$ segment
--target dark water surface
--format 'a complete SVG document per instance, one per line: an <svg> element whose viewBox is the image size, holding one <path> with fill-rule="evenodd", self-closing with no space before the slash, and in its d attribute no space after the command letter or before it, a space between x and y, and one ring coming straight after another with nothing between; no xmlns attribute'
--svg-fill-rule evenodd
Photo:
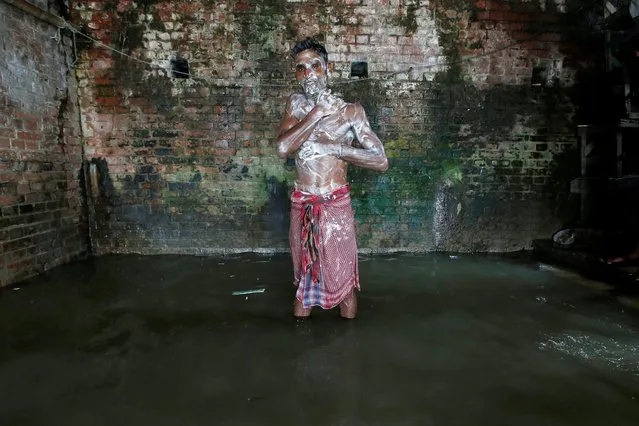
<svg viewBox="0 0 639 426"><path fill-rule="evenodd" d="M576 285L545 270L534 262L481 256L406 255L361 258L360 316L354 323L340 319L336 311L314 311L312 319L297 323L290 315L294 293L288 256L237 255L225 258L165 256L109 256L60 267L16 289L0 292L0 425L432 425L639 425L639 315L602 293ZM266 288L265 293L234 297L233 291Z"/></svg>

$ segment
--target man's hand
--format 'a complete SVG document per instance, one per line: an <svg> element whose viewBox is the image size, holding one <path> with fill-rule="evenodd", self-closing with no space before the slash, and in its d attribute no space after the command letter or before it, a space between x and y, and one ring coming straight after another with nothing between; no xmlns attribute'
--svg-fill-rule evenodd
<svg viewBox="0 0 639 426"><path fill-rule="evenodd" d="M328 155L338 157L340 153L340 145L332 143L330 144L326 144L311 142L304 143L299 151L299 158L303 161L308 161L319 157L328 156Z"/></svg>
<svg viewBox="0 0 639 426"><path fill-rule="evenodd" d="M319 95L315 108L324 117L331 115L338 112L342 108L347 104L342 99L334 95L327 89Z"/></svg>
<svg viewBox="0 0 639 426"><path fill-rule="evenodd" d="M321 105L317 104L312 108L308 99L302 93L295 93L289 97L287 102L284 116L280 124L277 138L278 154L280 158L285 158L292 154L300 149L303 143L309 139L320 121L329 116L343 110L339 109L341 100L327 92L322 95L323 102Z"/></svg>

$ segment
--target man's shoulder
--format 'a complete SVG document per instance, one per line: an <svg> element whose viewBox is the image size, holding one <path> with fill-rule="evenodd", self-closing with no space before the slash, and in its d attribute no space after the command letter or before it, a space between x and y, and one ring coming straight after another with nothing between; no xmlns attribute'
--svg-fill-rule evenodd
<svg viewBox="0 0 639 426"><path fill-rule="evenodd" d="M347 106L347 107L357 109L363 109L363 108L359 102L345 102Z"/></svg>
<svg viewBox="0 0 639 426"><path fill-rule="evenodd" d="M296 103L308 102L307 101L305 95L299 92L293 92L289 97L289 102L293 104Z"/></svg>
<svg viewBox="0 0 639 426"><path fill-rule="evenodd" d="M287 103L288 103L289 107L291 110L295 110L300 108L304 106L308 103L308 101L302 93L296 92L289 96Z"/></svg>
<svg viewBox="0 0 639 426"><path fill-rule="evenodd" d="M346 102L346 111L347 115L352 116L358 116L365 113L363 106L358 102Z"/></svg>

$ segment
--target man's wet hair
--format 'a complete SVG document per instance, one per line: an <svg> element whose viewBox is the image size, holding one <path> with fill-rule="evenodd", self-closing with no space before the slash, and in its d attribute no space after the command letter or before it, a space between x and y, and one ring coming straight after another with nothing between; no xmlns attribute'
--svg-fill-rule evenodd
<svg viewBox="0 0 639 426"><path fill-rule="evenodd" d="M328 54L326 48L315 39L308 36L306 39L300 41L292 48L291 53L293 59L296 55L305 50L312 50L316 52L324 60L325 64L328 64Z"/></svg>

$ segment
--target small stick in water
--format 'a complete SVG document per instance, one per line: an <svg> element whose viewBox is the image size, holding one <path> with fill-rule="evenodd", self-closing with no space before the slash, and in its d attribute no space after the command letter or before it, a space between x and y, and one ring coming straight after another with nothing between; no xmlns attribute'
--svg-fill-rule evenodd
<svg viewBox="0 0 639 426"><path fill-rule="evenodd" d="M231 294L235 296L237 295L241 295L256 294L265 292L265 288L259 288L261 289L243 290L239 291L235 291Z"/></svg>

